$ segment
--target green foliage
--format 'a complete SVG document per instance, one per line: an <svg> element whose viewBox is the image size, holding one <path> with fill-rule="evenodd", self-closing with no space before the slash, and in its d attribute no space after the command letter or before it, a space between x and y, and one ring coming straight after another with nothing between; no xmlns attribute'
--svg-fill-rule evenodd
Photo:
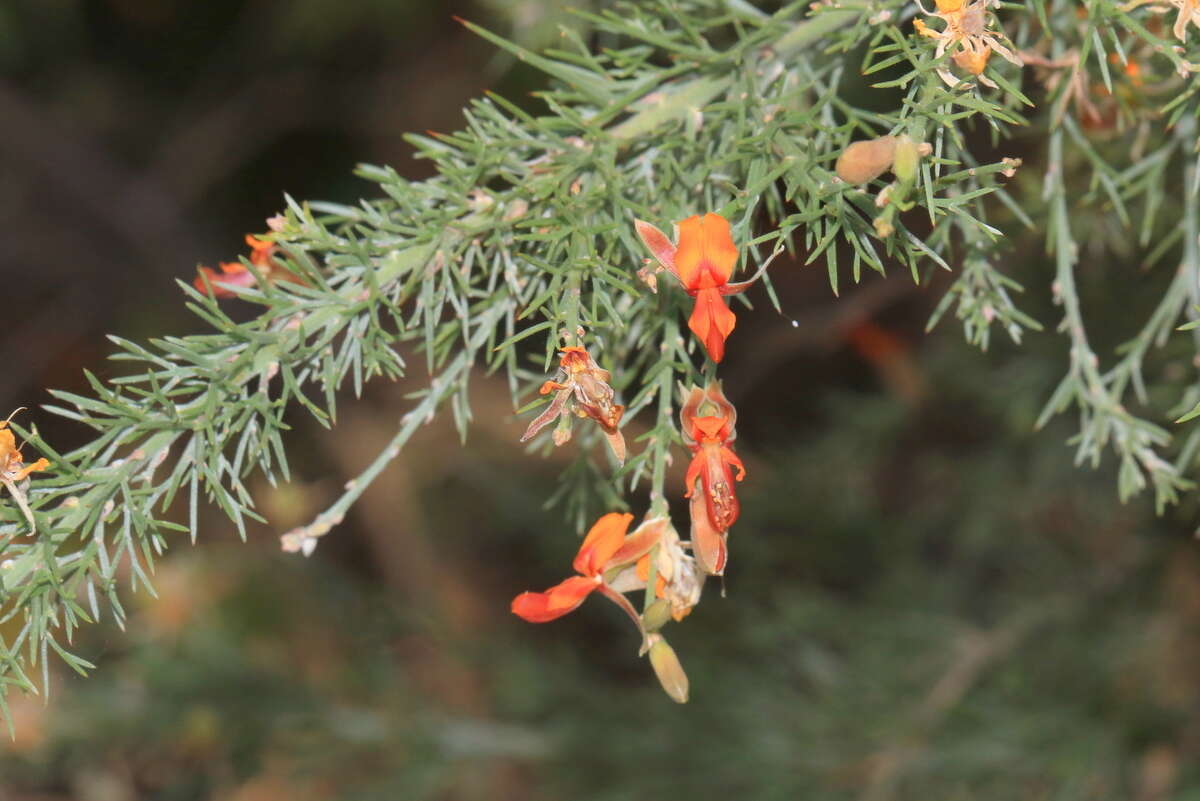
<svg viewBox="0 0 1200 801"><path fill-rule="evenodd" d="M798 2L766 15L748 3L640 3L580 16L581 23L611 45L598 50L568 31L557 48L537 54L466 23L481 36L553 79L536 114L493 94L471 103L462 131L409 137L417 153L436 167L434 178L412 182L389 168L363 165L358 174L374 184L373 197L356 205L290 201L273 235L302 284L265 281L236 293L259 311L250 321L234 320L214 299L185 285L190 307L213 331L138 344L114 339L129 373L106 383L89 376L94 396L59 393L53 411L95 430L93 442L61 456L31 431L30 448L53 459L56 472L28 489L39 536L30 541L19 509L0 508L0 602L17 632L0 643L0 682L31 691L27 668L55 652L80 671L90 665L66 651L76 627L108 613L123 622L117 568L127 564L135 586L149 586L149 570L177 531L196 535L197 505L214 501L243 533L246 518L259 519L245 481L257 469L272 481L289 476L283 438L294 409L332 425L341 387L411 374L403 351L429 376L396 434L342 498L296 536L303 543L324 535L423 422L447 409L464 436L472 415L468 392L473 367L504 372L516 407L522 407L550 370L558 347L585 342L648 431L612 479L589 459L590 432L558 495L578 529L598 508L648 484L652 499L665 499L666 463L678 444L674 391L713 376L713 368L680 329L687 298L666 280L652 293L637 274L645 255L632 229L635 216L663 226L699 211L713 210L730 219L748 270L783 248L826 268L834 294L845 279L898 268L919 283L942 269L962 271L951 292L970 341L983 347L996 320L1014 340L1037 323L1012 305L1013 282L996 269L1022 225L1044 232L1070 350L1066 376L1050 398L1043 419L1072 407L1079 412L1078 461L1096 464L1110 450L1119 461L1122 498L1152 486L1160 508L1186 490L1199 439L1194 431L1178 448L1162 423L1196 403L1200 388L1182 380L1155 406L1143 372L1156 349L1183 345L1169 333L1197 302L1195 111L1191 70L1150 7L1128 12L1110 2L1030 2L980 10L980 32L1007 32L1026 61L1025 70L993 57L980 81L968 82L954 54L911 32L916 6L895 0L810 7ZM1091 345L1076 281L1084 235L1099 242L1107 229L1134 232L1147 264L1179 257L1178 275L1112 367L1105 368ZM836 178L834 163L850 142L884 134L930 145L929 156L896 166L897 179L853 187ZM1012 194L1001 183L1018 168L1009 146L1042 171ZM175 500L188 511L186 527L165 520ZM962 20L943 13L935 31Z"/></svg>

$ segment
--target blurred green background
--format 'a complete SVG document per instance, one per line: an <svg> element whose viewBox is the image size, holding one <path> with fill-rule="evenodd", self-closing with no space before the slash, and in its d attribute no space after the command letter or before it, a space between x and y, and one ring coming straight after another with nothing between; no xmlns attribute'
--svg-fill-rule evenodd
<svg viewBox="0 0 1200 801"><path fill-rule="evenodd" d="M277 534L312 519L369 460L405 409L401 386L379 385L345 408L333 433L297 417L292 486L254 488L268 519L243 545L219 513L202 520L200 546L181 545L158 564L157 598L131 593L128 631L104 622L85 631L78 651L100 665L90 679L54 672L50 699L14 697L15 739L0 738L0 801L171 799L382 799L639 801L643 799L1200 799L1200 585L1192 502L1157 519L1147 500L1117 505L1113 472L1072 467L1068 420L1035 435L1032 421L1063 368L1065 344L1052 333L1033 335L1021 349L999 339L985 356L965 346L950 320L926 338L923 325L948 281L918 289L904 276L868 280L833 300L822 269L782 263L772 273L791 322L768 311L742 318L722 374L740 413L738 448L749 469L724 598L711 582L703 604L670 637L692 679L692 703L679 708L662 695L619 611L598 601L554 625L529 626L507 612L512 595L561 580L577 543L558 511L544 509L568 454L538 460L515 442L523 429L501 381L475 383L476 426L465 449L448 422L427 428L310 559L280 553ZM458 13L536 48L552 42L564 12L547 0L436 2L409 0L11 0L0 6L0 298L0 411L47 402L46 387L85 391L81 368L108 375L106 332L134 338L200 330L172 280L242 252L242 233L262 230L286 193L349 203L371 188L350 176L355 162L389 163L412 178L426 174L401 137L404 132L458 127L461 105L487 87L527 104L543 79L462 30L450 17ZM1119 342L1124 309L1170 278L1117 264L1092 266L1088 309ZM1033 241L1015 244L1011 271L1031 288L1024 307L1053 328L1048 268ZM81 443L87 433L38 411L26 413L60 449Z"/></svg>

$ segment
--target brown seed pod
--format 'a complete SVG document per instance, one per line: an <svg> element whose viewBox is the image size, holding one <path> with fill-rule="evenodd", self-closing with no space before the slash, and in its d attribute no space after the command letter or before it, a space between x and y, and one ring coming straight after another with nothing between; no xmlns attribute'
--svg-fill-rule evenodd
<svg viewBox="0 0 1200 801"><path fill-rule="evenodd" d="M836 174L843 181L850 184L862 184L877 178L889 169L893 163L897 141L895 137L888 135L869 140L853 142L843 151L836 164Z"/></svg>

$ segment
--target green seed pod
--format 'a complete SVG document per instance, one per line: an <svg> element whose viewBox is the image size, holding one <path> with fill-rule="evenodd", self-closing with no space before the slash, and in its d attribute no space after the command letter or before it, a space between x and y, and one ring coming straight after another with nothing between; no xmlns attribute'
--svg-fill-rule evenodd
<svg viewBox="0 0 1200 801"><path fill-rule="evenodd" d="M894 154L893 172L898 180L906 183L910 183L915 180L918 161L921 154L919 146L907 136L902 136L896 139Z"/></svg>
<svg viewBox="0 0 1200 801"><path fill-rule="evenodd" d="M651 632L657 631L671 619L671 609L670 604L665 598L657 598L642 615L643 625L646 631Z"/></svg>
<svg viewBox="0 0 1200 801"><path fill-rule="evenodd" d="M678 703L686 703L688 699L689 685L688 679L674 651L660 635L651 635L653 641L649 651L649 658L652 666L664 690L672 700Z"/></svg>
<svg viewBox="0 0 1200 801"><path fill-rule="evenodd" d="M891 167L895 156L897 140L894 136L883 136L875 139L851 143L843 152L836 163L836 174L844 182L856 185L866 183L879 177Z"/></svg>

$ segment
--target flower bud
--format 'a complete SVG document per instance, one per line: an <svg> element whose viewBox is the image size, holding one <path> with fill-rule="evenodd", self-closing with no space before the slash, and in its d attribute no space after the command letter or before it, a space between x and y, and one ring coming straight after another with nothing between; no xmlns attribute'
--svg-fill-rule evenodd
<svg viewBox="0 0 1200 801"><path fill-rule="evenodd" d="M674 651L661 635L653 634L650 639L652 643L649 652L649 658L652 666L665 692L677 703L686 703L688 699L689 685L687 677Z"/></svg>
<svg viewBox="0 0 1200 801"><path fill-rule="evenodd" d="M866 183L879 177L892 166L896 148L897 138L892 136L883 136L875 139L851 143L839 157L835 168L837 176L847 183L856 185Z"/></svg>

